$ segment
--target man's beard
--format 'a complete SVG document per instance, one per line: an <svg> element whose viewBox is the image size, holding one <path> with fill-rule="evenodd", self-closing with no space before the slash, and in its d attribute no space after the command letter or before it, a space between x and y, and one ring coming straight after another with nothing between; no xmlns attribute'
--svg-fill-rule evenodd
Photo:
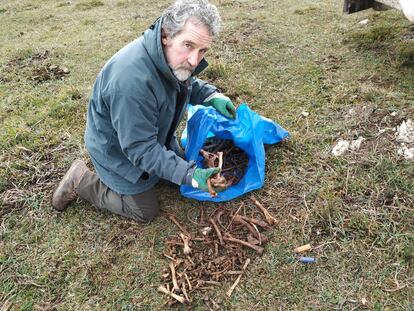
<svg viewBox="0 0 414 311"><path fill-rule="evenodd" d="M184 81L185 81L190 77L194 70L195 69L190 66L186 65L179 65L172 69L173 73L178 80L183 82Z"/></svg>

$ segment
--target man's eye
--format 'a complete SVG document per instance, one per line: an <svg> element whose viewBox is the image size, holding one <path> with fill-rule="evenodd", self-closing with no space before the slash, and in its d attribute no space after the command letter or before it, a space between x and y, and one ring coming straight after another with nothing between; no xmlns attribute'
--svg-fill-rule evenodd
<svg viewBox="0 0 414 311"><path fill-rule="evenodd" d="M191 45L188 43L186 43L185 46L187 48L191 48Z"/></svg>

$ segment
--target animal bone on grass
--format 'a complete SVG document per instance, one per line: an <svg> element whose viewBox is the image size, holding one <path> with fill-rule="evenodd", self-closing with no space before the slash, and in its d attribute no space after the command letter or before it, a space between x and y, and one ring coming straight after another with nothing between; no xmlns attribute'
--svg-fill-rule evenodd
<svg viewBox="0 0 414 311"><path fill-rule="evenodd" d="M182 291L181 290L178 284L176 276L175 266L174 262L170 262L169 266L170 266L172 282L173 282L174 291L178 292Z"/></svg>
<svg viewBox="0 0 414 311"><path fill-rule="evenodd" d="M253 227L253 225L243 219L242 219L240 215L236 215L234 218L234 221L243 224L252 234L252 235L257 237L260 242L260 244L268 241L267 237L259 232L257 229L258 228Z"/></svg>
<svg viewBox="0 0 414 311"><path fill-rule="evenodd" d="M186 236L190 236L189 232L183 227L175 217L176 216L174 216L170 214L169 216L168 214L168 218L183 232Z"/></svg>
<svg viewBox="0 0 414 311"><path fill-rule="evenodd" d="M236 280L227 292L227 296L229 297L233 294L232 293L240 281L242 274L240 274L237 278ZM245 264L243 266L242 271L244 272L249 264L250 262L250 258L247 258Z"/></svg>
<svg viewBox="0 0 414 311"><path fill-rule="evenodd" d="M223 245L224 243L220 229L219 229L215 220L213 217L209 217L211 218L209 220L212 225L213 226L220 241L220 244Z"/></svg>
<svg viewBox="0 0 414 311"><path fill-rule="evenodd" d="M187 300L183 297L178 295L171 292L166 288L164 286L160 285L158 288L158 291L163 293L169 296L174 299L183 304L187 304L190 302Z"/></svg>
<svg viewBox="0 0 414 311"><path fill-rule="evenodd" d="M183 251L185 255L186 255L190 254L191 250L190 245L189 247L190 238L182 233L179 234L180 237L183 241L184 245L184 249Z"/></svg>
<svg viewBox="0 0 414 311"><path fill-rule="evenodd" d="M259 254L262 254L264 250L262 247L255 245L249 243L249 242L232 237L229 233L226 233L224 237L222 238L226 241L232 242L238 244L242 244L240 245L246 246L253 249L254 250Z"/></svg>
<svg viewBox="0 0 414 311"><path fill-rule="evenodd" d="M261 211L264 215L269 225L272 225L277 223L278 222L266 209L252 194L250 197L251 199L254 203Z"/></svg>

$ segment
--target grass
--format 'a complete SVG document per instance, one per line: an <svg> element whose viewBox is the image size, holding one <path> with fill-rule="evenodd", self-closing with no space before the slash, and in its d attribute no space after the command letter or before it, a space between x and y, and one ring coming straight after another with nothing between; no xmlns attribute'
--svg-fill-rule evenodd
<svg viewBox="0 0 414 311"><path fill-rule="evenodd" d="M85 1L77 3L74 7L80 10L88 10L92 9L96 7L103 6L104 4L103 2L96 0L88 0L90 1Z"/></svg>
<svg viewBox="0 0 414 311"><path fill-rule="evenodd" d="M413 29L398 11L377 12L367 11L347 16L341 14L341 5L323 1L217 1L224 22L224 31L207 57L211 65L202 76L216 85L237 103L246 102L257 112L276 121L291 132L291 140L284 144L267 147L266 185L254 194L281 220L269 235L270 239L263 257L254 257L248 273L230 299L224 294L229 284L210 293L224 310L302 310L306 309L329 310L413 310L414 282L414 182L413 163L400 157L392 130L379 133L379 129L393 128L406 119L414 117ZM164 308L164 297L156 292L162 271L167 263L162 257L164 237L175 233L175 227L161 216L151 224L144 225L99 211L80 200L63 213L56 213L50 206L51 192L74 158L89 159L82 142L87 102L95 77L107 59L128 42L140 35L169 3L165 0L150 4L142 0L114 1L6 1L0 5L2 43L0 50L0 303L5 310L114 310L156 310ZM163 210L174 212L183 221L203 204L211 210L216 206L181 198L177 188L161 184L157 189ZM329 153L338 139L356 139L360 134L367 139L359 151L336 158ZM309 254L318 258L317 264L301 265L292 251L294 247L310 242L315 249ZM33 80L35 69L52 65L63 66L71 72L63 77L52 75L40 82ZM234 208L250 202L243 197L224 204ZM208 309L199 295L192 307L196 310ZM367 26L358 24L363 19L369 19ZM308 117L302 116L302 110L310 113Z"/></svg>

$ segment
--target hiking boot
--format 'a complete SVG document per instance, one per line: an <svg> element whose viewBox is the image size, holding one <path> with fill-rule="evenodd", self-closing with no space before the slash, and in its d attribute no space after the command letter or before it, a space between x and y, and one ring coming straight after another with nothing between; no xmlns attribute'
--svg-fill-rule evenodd
<svg viewBox="0 0 414 311"><path fill-rule="evenodd" d="M69 204L73 200L78 197L78 194L74 191L79 184L81 179L85 172L89 171L89 170L83 160L75 160L60 182L53 195L52 201L52 205L55 210L61 211L65 209Z"/></svg>

